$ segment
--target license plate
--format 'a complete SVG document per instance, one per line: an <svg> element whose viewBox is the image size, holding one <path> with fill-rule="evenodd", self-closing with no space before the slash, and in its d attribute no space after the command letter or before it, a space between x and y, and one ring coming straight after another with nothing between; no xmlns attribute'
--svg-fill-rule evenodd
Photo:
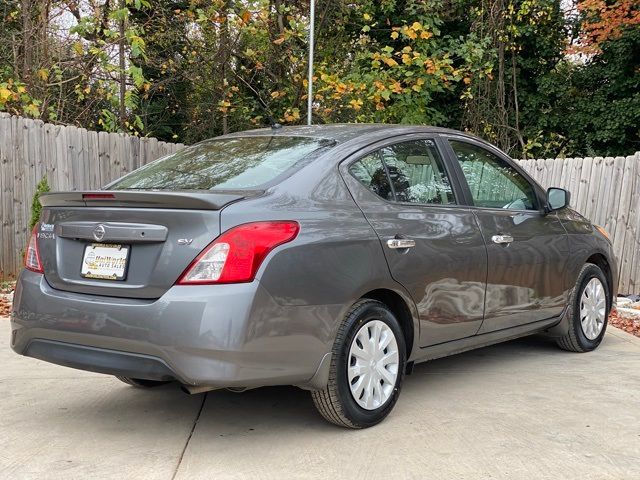
<svg viewBox="0 0 640 480"><path fill-rule="evenodd" d="M124 280L126 275L129 251L130 247L126 245L110 244L94 244L87 245L84 252L81 271L82 277L88 278L110 280Z"/></svg>

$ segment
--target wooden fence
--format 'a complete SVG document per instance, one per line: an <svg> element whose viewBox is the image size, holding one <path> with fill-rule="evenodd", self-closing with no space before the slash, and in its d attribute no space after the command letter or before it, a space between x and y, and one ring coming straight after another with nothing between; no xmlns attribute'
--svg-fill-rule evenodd
<svg viewBox="0 0 640 480"><path fill-rule="evenodd" d="M28 228L32 198L37 184L45 175L52 190L97 189L111 181L149 162L179 149L183 145L161 142L154 138L142 138L121 134L89 131L82 128L55 125L0 113L0 279L14 277L21 267L22 261L21 255L29 236Z"/></svg>
<svg viewBox="0 0 640 480"><path fill-rule="evenodd" d="M28 236L27 226L30 214L31 201L37 182L46 175L52 190L96 189L146 163L178 149L184 145L160 142L156 139L89 131L80 128L53 125L0 113L0 221L0 278L11 278L19 271L21 264L20 252L24 249ZM620 268L620 292L640 294L640 151L633 156L613 158L609 157L527 160L521 160L520 164L544 187L557 186L568 189L572 194L571 205L582 214L611 233Z"/></svg>

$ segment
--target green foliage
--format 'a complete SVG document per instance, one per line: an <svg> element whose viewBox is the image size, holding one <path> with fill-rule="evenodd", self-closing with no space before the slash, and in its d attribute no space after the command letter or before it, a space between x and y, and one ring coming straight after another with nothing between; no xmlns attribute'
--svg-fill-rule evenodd
<svg viewBox="0 0 640 480"><path fill-rule="evenodd" d="M588 63L573 65L566 61L562 62L540 82L536 107L541 114L531 121L531 128L538 128L543 143L553 141L552 134L562 139L562 153L574 156L604 156L627 155L640 149L640 30L628 28L619 39L606 41L601 44L601 52L592 57ZM558 151L557 147L551 149L551 153Z"/></svg>
<svg viewBox="0 0 640 480"><path fill-rule="evenodd" d="M352 22L363 22L358 42L354 45L353 60L347 65L325 63L319 66L320 80L315 98L319 102L318 114L327 121L346 121L432 124L448 124L447 103L441 99L449 97L459 101L470 95L469 85L473 76L482 77L490 75L492 64L484 59L488 43L483 39L478 39L473 32L455 37L442 33L444 3L438 1L426 2L413 0L400 2L390 1L354 9Z"/></svg>
<svg viewBox="0 0 640 480"><path fill-rule="evenodd" d="M640 149L639 29L621 22L619 5L632 0L605 3L601 0L578 0L578 15L566 15L559 0L333 0L317 3L314 112L315 122L377 122L430 124L468 130L498 144L512 156L540 156L629 153ZM0 6L0 42L12 48L0 49L0 110L88 128L155 136L163 140L191 143L213 136L272 123L302 124L306 115L307 36L309 0L117 0L109 2L68 1L34 2L6 0ZM597 50L581 57L569 54L573 39L592 37L597 26ZM614 16L615 33L601 15ZM66 21L56 21L62 13Z"/></svg>
<svg viewBox="0 0 640 480"><path fill-rule="evenodd" d="M0 3L0 43L11 48L0 49L0 109L15 114L72 124L94 129L118 130L135 134L140 133L139 98L135 90L144 86L145 80L141 69L133 64L131 60L145 57L144 29L130 22L131 9L144 9L149 7L148 0L125 0L114 2L67 2L60 0L22 2L18 0L6 0ZM117 123L103 122L105 108L117 114ZM65 21L58 21L62 15ZM124 96L120 86L124 86Z"/></svg>
<svg viewBox="0 0 640 480"><path fill-rule="evenodd" d="M40 218L41 212L42 207L39 199L42 194L50 191L50 189L46 176L44 176L37 185L36 190L33 197L31 207L31 215L29 225L29 230L32 230Z"/></svg>

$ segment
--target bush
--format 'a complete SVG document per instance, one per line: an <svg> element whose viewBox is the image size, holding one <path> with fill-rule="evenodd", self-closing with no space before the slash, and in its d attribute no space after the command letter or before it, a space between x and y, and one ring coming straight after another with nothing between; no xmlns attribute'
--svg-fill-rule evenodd
<svg viewBox="0 0 640 480"><path fill-rule="evenodd" d="M39 198L42 193L49 192L50 188L46 177L43 177L39 183L37 184L36 191L33 197L31 208L31 216L29 224L29 230L32 230L37 222L39 221L40 216L42 207L40 203Z"/></svg>

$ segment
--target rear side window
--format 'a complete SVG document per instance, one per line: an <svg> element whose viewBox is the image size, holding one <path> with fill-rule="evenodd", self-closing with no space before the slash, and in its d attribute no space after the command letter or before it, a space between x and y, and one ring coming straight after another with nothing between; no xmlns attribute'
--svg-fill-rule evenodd
<svg viewBox="0 0 640 480"><path fill-rule="evenodd" d="M407 203L426 204L454 204L455 200L451 184L436 146L431 139L404 142L389 146L368 155L351 165L350 170L351 174L374 193L385 200Z"/></svg>
<svg viewBox="0 0 640 480"><path fill-rule="evenodd" d="M441 158L433 141L429 140L421 140L400 143L381 149L383 161L387 168L395 194L396 201L406 203L431 204L451 204L455 203L453 191Z"/></svg>
<svg viewBox="0 0 640 480"><path fill-rule="evenodd" d="M377 151L366 156L360 160L351 165L350 170L351 174L373 193L386 200L394 200L393 194L387 174Z"/></svg>
<svg viewBox="0 0 640 480"><path fill-rule="evenodd" d="M222 139L206 141L184 149L140 168L122 178L111 185L109 189L205 190L220 189L248 189L266 184L304 160L316 157L335 144L332 140L304 137L257 136Z"/></svg>
<svg viewBox="0 0 640 480"><path fill-rule="evenodd" d="M496 155L480 147L464 142L451 140L450 143L457 157L470 190L475 206L516 210L537 210L537 199L532 185L514 168Z"/></svg>

